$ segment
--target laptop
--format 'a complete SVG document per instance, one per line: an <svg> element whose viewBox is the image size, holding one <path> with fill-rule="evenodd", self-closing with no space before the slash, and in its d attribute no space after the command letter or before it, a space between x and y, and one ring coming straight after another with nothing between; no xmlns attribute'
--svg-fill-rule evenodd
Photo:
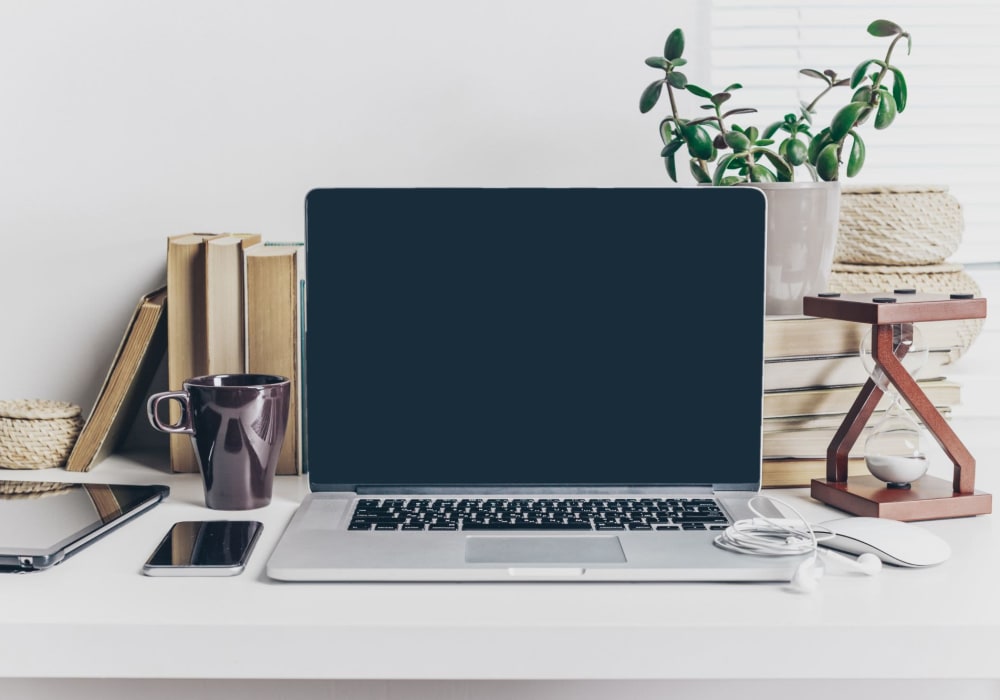
<svg viewBox="0 0 1000 700"><path fill-rule="evenodd" d="M766 206L762 192L752 188L335 188L311 190L306 199L306 314L304 414L309 491L266 563L268 577L289 581L789 581L798 558L750 556L723 550L712 541L729 524L752 515L746 504L761 486L762 394Z"/></svg>

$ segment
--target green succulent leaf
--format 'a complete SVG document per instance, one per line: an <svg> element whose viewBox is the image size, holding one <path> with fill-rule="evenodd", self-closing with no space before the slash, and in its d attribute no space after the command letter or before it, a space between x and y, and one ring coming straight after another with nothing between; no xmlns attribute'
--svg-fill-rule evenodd
<svg viewBox="0 0 1000 700"><path fill-rule="evenodd" d="M671 155L664 158L665 167L668 175L672 181L677 182L676 167L675 155Z"/></svg>
<svg viewBox="0 0 1000 700"><path fill-rule="evenodd" d="M669 157L676 153L684 143L683 139L676 139L665 145L660 154L663 157Z"/></svg>
<svg viewBox="0 0 1000 700"><path fill-rule="evenodd" d="M731 94L727 92L715 93L717 94L712 95L710 99L713 105L718 106L722 104L731 98Z"/></svg>
<svg viewBox="0 0 1000 700"><path fill-rule="evenodd" d="M776 175L763 165L758 164L754 164L750 169L749 173L751 182L773 182L777 180Z"/></svg>
<svg viewBox="0 0 1000 700"><path fill-rule="evenodd" d="M756 142L759 136L759 130L755 127L752 126L747 128L744 132L751 141Z"/></svg>
<svg viewBox="0 0 1000 700"><path fill-rule="evenodd" d="M806 162L808 155L806 145L800 140L793 138L789 138L782 142L780 153L783 155L790 165L795 166L799 166Z"/></svg>
<svg viewBox="0 0 1000 700"><path fill-rule="evenodd" d="M727 169L734 158L733 154L726 154L719 160L712 179L712 183L717 186L723 184L723 178Z"/></svg>
<svg viewBox="0 0 1000 700"><path fill-rule="evenodd" d="M876 112L874 123L874 127L879 130L887 128L894 120L897 113L897 109L895 101L892 95L885 87L879 89L880 97Z"/></svg>
<svg viewBox="0 0 1000 700"><path fill-rule="evenodd" d="M818 159L819 155L822 150L830 141L830 129L827 127L822 130L813 138L808 147L808 162L815 163Z"/></svg>
<svg viewBox="0 0 1000 700"><path fill-rule="evenodd" d="M780 129L785 126L785 121L778 121L770 124L762 131L762 136L766 138L770 138Z"/></svg>
<svg viewBox="0 0 1000 700"><path fill-rule="evenodd" d="M770 162L774 169L776 177L778 181L791 181L793 177L793 169L779 154L767 149L759 149L759 153L761 154Z"/></svg>
<svg viewBox="0 0 1000 700"><path fill-rule="evenodd" d="M672 66L669 60L659 56L652 56L645 59L645 64L651 67L667 70Z"/></svg>
<svg viewBox="0 0 1000 700"><path fill-rule="evenodd" d="M723 90L726 92L731 92L731 91L736 89L740 89L743 87L742 84L738 83L733 83L728 86Z"/></svg>
<svg viewBox="0 0 1000 700"><path fill-rule="evenodd" d="M673 136L672 118L666 118L660 122L659 129L662 142L666 144L672 140Z"/></svg>
<svg viewBox="0 0 1000 700"><path fill-rule="evenodd" d="M652 83L645 88L640 98L639 107L641 113L647 113L656 105L661 93L664 80L659 80Z"/></svg>
<svg viewBox="0 0 1000 700"><path fill-rule="evenodd" d="M799 70L799 73L807 76L816 78L822 80L828 84L832 83L831 82L831 78L823 73L814 69L807 68Z"/></svg>
<svg viewBox="0 0 1000 700"><path fill-rule="evenodd" d="M747 136L739 132L733 131L728 131L724 136L726 144L730 146L735 152L745 152L751 146L750 141Z"/></svg>
<svg viewBox="0 0 1000 700"><path fill-rule="evenodd" d="M671 59L670 62L675 68L680 67L687 64L687 60L683 58L677 58L675 59Z"/></svg>
<svg viewBox="0 0 1000 700"><path fill-rule="evenodd" d="M709 159L713 156L714 150L711 137L706 129L700 125L690 124L681 125L681 132L688 146L688 151L692 158Z"/></svg>
<svg viewBox="0 0 1000 700"><path fill-rule="evenodd" d="M831 122L829 136L832 142L840 142L860 118L867 113L870 109L869 105L857 102L851 102L844 106L836 113Z"/></svg>
<svg viewBox="0 0 1000 700"><path fill-rule="evenodd" d="M904 112L907 99L907 85L902 72L897 68L890 66L892 72L894 77L892 89L892 93L895 100L898 112Z"/></svg>
<svg viewBox="0 0 1000 700"><path fill-rule="evenodd" d="M850 85L852 89L857 88L865 78L866 71L870 65L874 64L884 68L885 62L879 59L869 59L859 64L852 73Z"/></svg>
<svg viewBox="0 0 1000 700"><path fill-rule="evenodd" d="M712 178L699 161L691 159L690 164L690 170L692 175L697 182L703 184L708 184L712 182Z"/></svg>
<svg viewBox="0 0 1000 700"><path fill-rule="evenodd" d="M864 85L857 89L851 100L853 102L870 103L872 90L870 86Z"/></svg>
<svg viewBox="0 0 1000 700"><path fill-rule="evenodd" d="M888 20L881 19L873 21L868 27L867 30L870 35L877 37L884 37L893 36L904 33L901 27L895 23Z"/></svg>
<svg viewBox="0 0 1000 700"><path fill-rule="evenodd" d="M864 163L866 152L864 142L854 129L848 133L852 136L853 140L846 171L847 177L854 177L861 169Z"/></svg>
<svg viewBox="0 0 1000 700"><path fill-rule="evenodd" d="M683 89L688 85L686 75L677 71L669 72L666 77L667 82L673 87L677 89Z"/></svg>
<svg viewBox="0 0 1000 700"><path fill-rule="evenodd" d="M727 117L738 114L748 114L757 112L756 108L737 108L730 110L726 111L722 116Z"/></svg>
<svg viewBox="0 0 1000 700"><path fill-rule="evenodd" d="M830 143L823 148L818 157L815 164L818 176L825 181L834 181L838 179L839 171L838 143Z"/></svg>
<svg viewBox="0 0 1000 700"><path fill-rule="evenodd" d="M712 93L709 91L696 85L690 83L686 85L686 89L693 94L699 97L705 98L707 99L712 97Z"/></svg>
<svg viewBox="0 0 1000 700"><path fill-rule="evenodd" d="M678 27L669 33L664 49L664 57L669 60L673 60L679 58L683 53L685 46L685 40L683 31Z"/></svg>

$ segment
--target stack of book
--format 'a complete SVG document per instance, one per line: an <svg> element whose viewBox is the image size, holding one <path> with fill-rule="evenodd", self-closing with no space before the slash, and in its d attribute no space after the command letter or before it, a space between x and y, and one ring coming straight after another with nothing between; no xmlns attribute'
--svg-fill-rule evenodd
<svg viewBox="0 0 1000 700"><path fill-rule="evenodd" d="M304 471L301 416L302 374L301 368L304 295L304 243L265 241L260 234L193 234L169 236L167 243L167 349L169 389L178 391L186 378L209 374L242 373L272 374L288 377L293 385L289 425L277 466L277 474L298 474ZM177 472L193 472L199 470L189 437L182 434L170 435L170 467ZM171 410L178 410L177 402L171 402Z"/></svg>
<svg viewBox="0 0 1000 700"><path fill-rule="evenodd" d="M289 424L277 467L277 474L299 474L305 471L302 420L304 309L304 243L264 241L260 234L195 234L174 235L167 238L166 285L143 296L129 321L102 388L68 458L66 468L71 471L88 471L120 445L132 420L144 404L153 376L166 353L168 389L179 391L187 378L210 374L245 373L280 375L291 379L292 391ZM197 461L188 434L170 434L170 467L175 472L198 472ZM170 401L170 423L179 422L179 403Z"/></svg>
<svg viewBox="0 0 1000 700"><path fill-rule="evenodd" d="M763 461L763 487L791 487L808 486L812 478L825 478L827 448L869 375L859 351L870 326L851 322L803 316L768 316L765 321L765 339ZM945 418L950 418L951 408L960 403L960 384L947 378L947 367L959 357L965 348L959 322L942 321L917 325L928 353L916 377L924 392ZM865 439L889 406L889 397L885 395L850 453L848 476L865 474L864 451Z"/></svg>
<svg viewBox="0 0 1000 700"><path fill-rule="evenodd" d="M196 234L169 236L167 243L167 337L168 387L178 391L186 378L208 374L247 373L279 375L291 379L292 392L289 424L277 466L277 474L298 474L304 471L301 416L303 311L304 305L304 243L265 241L260 234ZM174 472L194 472L199 469L189 436L182 434L170 434L170 463ZM171 402L171 410L180 410L176 402Z"/></svg>

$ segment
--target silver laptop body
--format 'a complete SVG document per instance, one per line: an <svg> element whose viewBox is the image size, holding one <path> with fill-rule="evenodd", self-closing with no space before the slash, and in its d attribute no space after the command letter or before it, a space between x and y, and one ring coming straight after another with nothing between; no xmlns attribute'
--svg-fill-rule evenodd
<svg viewBox="0 0 1000 700"><path fill-rule="evenodd" d="M305 450L311 488L266 563L269 578L288 581L789 581L800 558L747 556L720 549L712 541L729 523L752 516L747 503L760 489L762 401L765 202L753 188L331 188L311 191L306 200L307 324L305 346ZM672 527L675 513L695 521Z"/></svg>

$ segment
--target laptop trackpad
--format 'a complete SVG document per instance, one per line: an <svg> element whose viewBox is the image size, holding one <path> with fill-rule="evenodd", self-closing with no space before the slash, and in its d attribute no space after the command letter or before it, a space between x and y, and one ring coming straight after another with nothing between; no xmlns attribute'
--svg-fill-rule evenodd
<svg viewBox="0 0 1000 700"><path fill-rule="evenodd" d="M618 538L613 536L545 537L469 536L466 541L466 561L470 563L499 563L506 564L521 563L540 564L591 563L624 563L626 559Z"/></svg>

